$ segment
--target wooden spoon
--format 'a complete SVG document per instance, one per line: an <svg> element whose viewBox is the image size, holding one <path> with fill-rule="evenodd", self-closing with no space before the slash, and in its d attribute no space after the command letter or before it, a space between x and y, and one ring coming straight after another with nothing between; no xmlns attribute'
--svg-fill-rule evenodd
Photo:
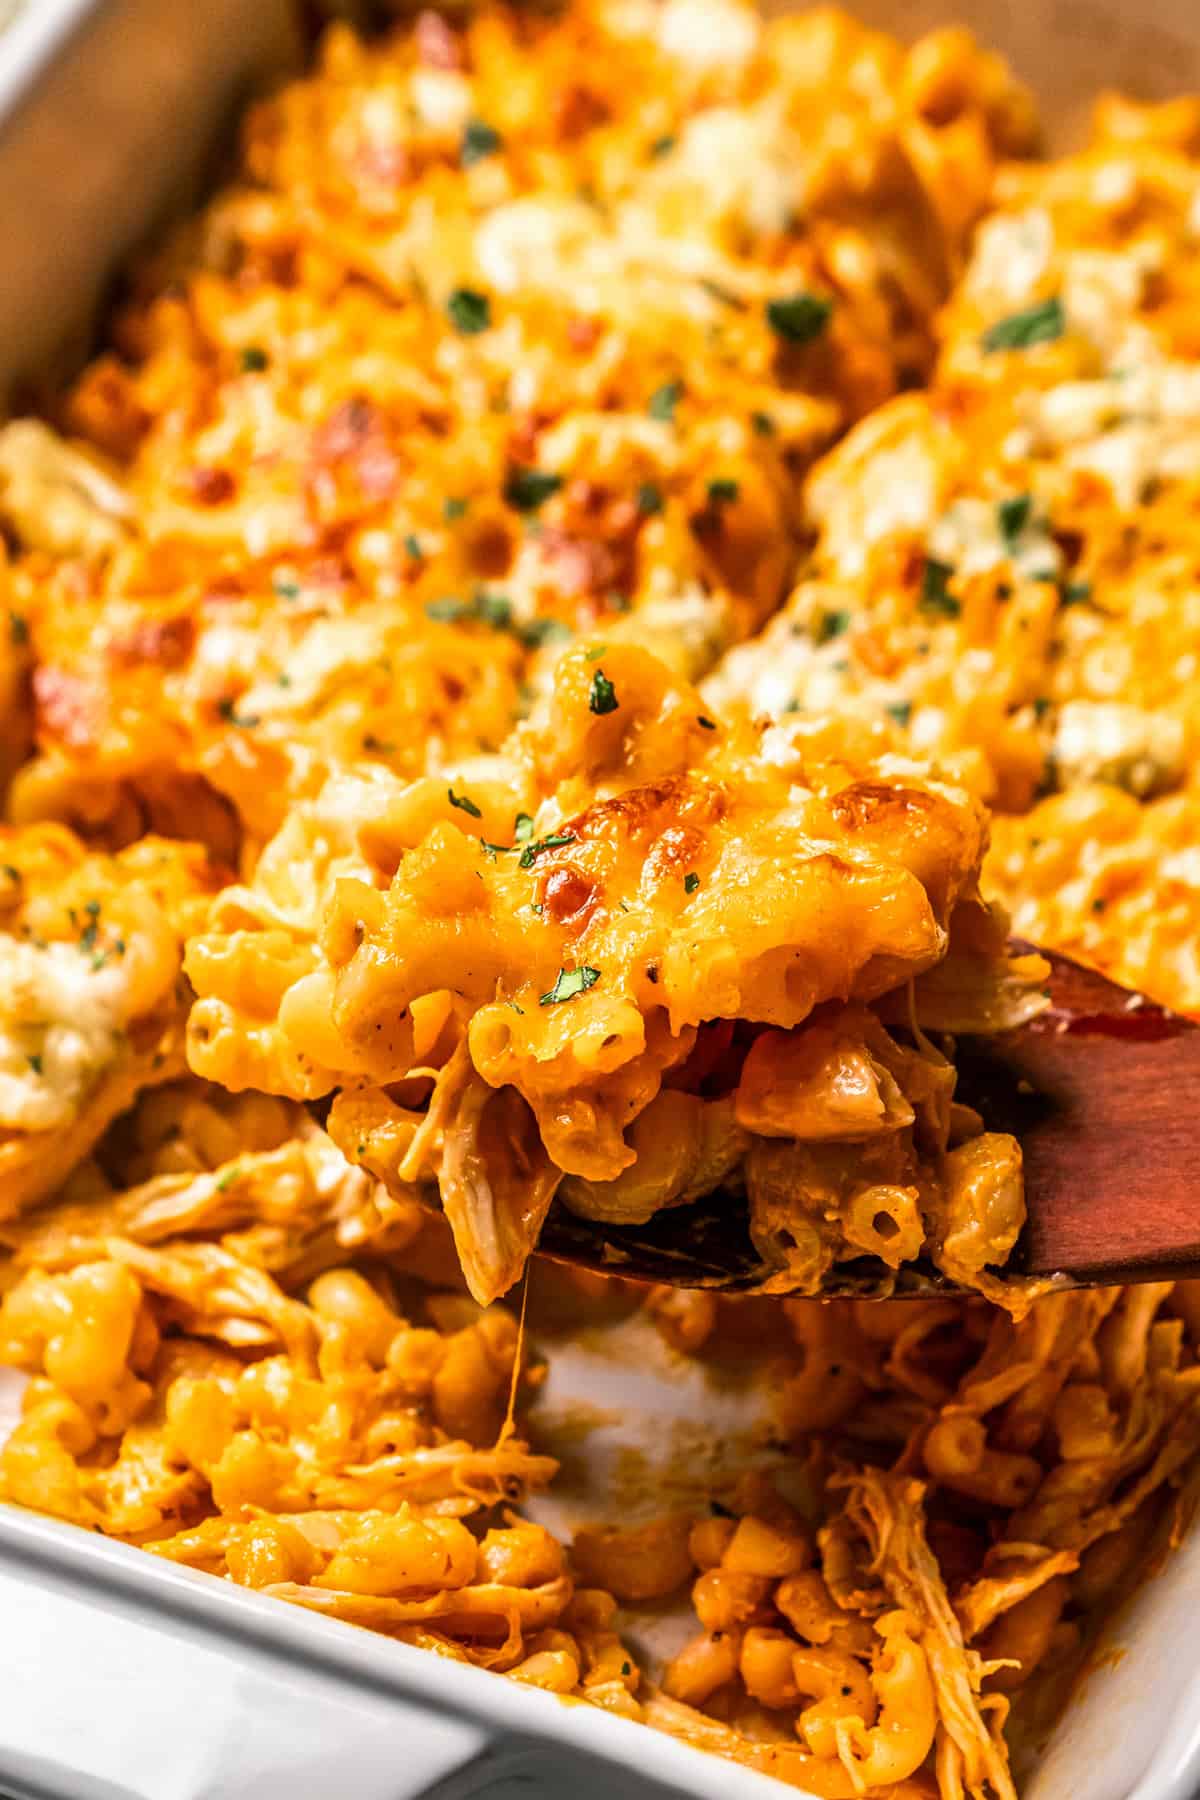
<svg viewBox="0 0 1200 1800"><path fill-rule="evenodd" d="M1050 964L1050 1009L1021 1027L994 1036L957 1038L958 1097L979 1110L989 1128L1015 1132L1024 1154L1028 1221L1004 1273L1056 1279L1058 1287L1137 1282L1200 1273L1200 1026L1054 952L1042 952ZM737 1193L719 1190L688 1206L664 1209L644 1226L620 1228L582 1220L553 1205L539 1241L540 1254L596 1270L680 1286L755 1293L771 1275L750 1240L745 1202ZM890 1271L867 1257L836 1265L822 1294L867 1296L891 1289ZM920 1259L894 1276L895 1293L915 1295L961 1291Z"/></svg>

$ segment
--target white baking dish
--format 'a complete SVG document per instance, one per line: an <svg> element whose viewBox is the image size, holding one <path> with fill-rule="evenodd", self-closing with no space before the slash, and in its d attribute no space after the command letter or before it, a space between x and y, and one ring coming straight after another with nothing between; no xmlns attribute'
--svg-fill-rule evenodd
<svg viewBox="0 0 1200 1800"><path fill-rule="evenodd" d="M581 1704L568 1704L17 1510L0 1506L0 1795L32 1800L457 1800L484 1794L507 1800L570 1794L573 1800L754 1800L783 1792L776 1784ZM30 0L0 39L0 379L29 374L66 341L79 343L106 272L156 214L183 193L247 78L293 53L286 0ZM1195 1533L1112 1625L1108 1645L1024 1782L1025 1800L1195 1800L1200 1794L1200 1533ZM961 16L1011 53L1064 129L1080 109L1079 97L1109 83L1167 92L1200 82L1200 13L1194 0L1159 5L1148 24L1140 0L915 0L858 0L856 11L906 32ZM654 1365L653 1333L631 1346L627 1331L620 1354L593 1345L555 1354L547 1407L602 1396L607 1415L622 1420L589 1442L598 1497L618 1443L669 1441L670 1416L702 1417L721 1402Z"/></svg>

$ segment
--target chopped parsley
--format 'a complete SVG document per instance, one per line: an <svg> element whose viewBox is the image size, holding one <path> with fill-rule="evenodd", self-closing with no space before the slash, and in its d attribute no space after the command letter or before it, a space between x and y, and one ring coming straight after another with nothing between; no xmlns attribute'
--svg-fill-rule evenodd
<svg viewBox="0 0 1200 1800"><path fill-rule="evenodd" d="M664 134L653 141L648 149L651 157L657 159L669 153L675 146L677 140L673 134Z"/></svg>
<svg viewBox="0 0 1200 1800"><path fill-rule="evenodd" d="M597 668L593 676L589 696L589 710L595 715L605 715L617 710L619 704L614 685L607 677L602 669Z"/></svg>
<svg viewBox="0 0 1200 1800"><path fill-rule="evenodd" d="M1067 606L1091 603L1092 598L1092 583L1084 578L1066 583L1061 591L1060 604Z"/></svg>
<svg viewBox="0 0 1200 1800"><path fill-rule="evenodd" d="M756 410L751 415L751 422L755 433L761 436L769 436L774 435L775 429L774 421L769 414Z"/></svg>
<svg viewBox="0 0 1200 1800"><path fill-rule="evenodd" d="M456 795L452 787L448 787L447 794L451 806L463 811L473 818L478 819L482 817L481 811L470 798L465 795Z"/></svg>
<svg viewBox="0 0 1200 1800"><path fill-rule="evenodd" d="M41 1055L36 1053L27 1055L27 1061L29 1066L36 1075L41 1076L43 1073L43 1060Z"/></svg>
<svg viewBox="0 0 1200 1800"><path fill-rule="evenodd" d="M622 1676L629 1676L632 1671L632 1664L628 1661L624 1661L621 1666L621 1672Z"/></svg>
<svg viewBox="0 0 1200 1800"><path fill-rule="evenodd" d="M1028 492L999 502L996 508L997 522L1006 547L1011 551L1028 522L1032 506L1032 497Z"/></svg>
<svg viewBox="0 0 1200 1800"><path fill-rule="evenodd" d="M468 167L497 153L503 148L503 138L497 130L483 120L470 119L465 126L460 145L460 162L464 167Z"/></svg>
<svg viewBox="0 0 1200 1800"><path fill-rule="evenodd" d="M1046 716L1052 705L1050 697L1042 695L1034 698L1032 704L1035 720L1039 722Z"/></svg>
<svg viewBox="0 0 1200 1800"><path fill-rule="evenodd" d="M527 467L513 467L507 475L502 493L507 504L522 512L536 511L546 500L561 488L563 479L561 475Z"/></svg>
<svg viewBox="0 0 1200 1800"><path fill-rule="evenodd" d="M249 713L242 714L237 711L235 700L230 697L225 697L218 704L217 711L222 720L242 729L253 729L261 723L260 715Z"/></svg>
<svg viewBox="0 0 1200 1800"><path fill-rule="evenodd" d="M444 521L453 522L463 517L468 509L469 502L464 498L449 496L444 499L442 508Z"/></svg>
<svg viewBox="0 0 1200 1800"><path fill-rule="evenodd" d="M697 722L701 728L710 731L717 731L717 724L709 718L703 715L697 715Z"/></svg>
<svg viewBox="0 0 1200 1800"><path fill-rule="evenodd" d="M819 647L844 634L851 624L851 614L846 609L820 612L812 627L812 639Z"/></svg>
<svg viewBox="0 0 1200 1800"><path fill-rule="evenodd" d="M953 566L928 556L924 568L919 606L923 612L941 614L947 617L957 617L962 610L959 601L948 592L947 584L954 573Z"/></svg>
<svg viewBox="0 0 1200 1800"><path fill-rule="evenodd" d="M912 703L908 701L902 701L887 705L886 710L889 717L902 727L907 727L911 719Z"/></svg>
<svg viewBox="0 0 1200 1800"><path fill-rule="evenodd" d="M525 648L536 649L548 643L564 642L572 635L570 627L563 621L552 617L540 617L514 628L519 639Z"/></svg>
<svg viewBox="0 0 1200 1800"><path fill-rule="evenodd" d="M9 626L10 640L14 646L23 646L29 641L29 629L28 622L24 615L14 610L9 611Z"/></svg>
<svg viewBox="0 0 1200 1800"><path fill-rule="evenodd" d="M585 652L585 660L589 662L594 662L599 660L605 653L607 646L602 644L594 646Z"/></svg>
<svg viewBox="0 0 1200 1800"><path fill-rule="evenodd" d="M776 335L790 344L804 345L818 338L825 330L832 312L832 301L810 292L801 292L792 296L772 299L766 305L766 321Z"/></svg>
<svg viewBox="0 0 1200 1800"><path fill-rule="evenodd" d="M530 814L523 812L517 812L514 823L514 837L517 843L526 843L532 838L534 829L534 820Z"/></svg>
<svg viewBox="0 0 1200 1800"><path fill-rule="evenodd" d="M540 1005L545 1006L570 1000L594 986L600 977L600 970L584 965L570 970L561 967L551 990L540 997Z"/></svg>
<svg viewBox="0 0 1200 1800"><path fill-rule="evenodd" d="M277 597L289 600L293 600L299 597L301 590L300 584L293 574L282 571L276 571L272 576L272 588Z"/></svg>
<svg viewBox="0 0 1200 1800"><path fill-rule="evenodd" d="M641 483L637 492L637 507L640 514L647 517L660 513L663 508L663 498L660 490L656 484L649 482Z"/></svg>
<svg viewBox="0 0 1200 1800"><path fill-rule="evenodd" d="M269 359L266 352L259 346L248 346L242 349L239 359L239 365L242 372L251 373L264 372L269 366Z"/></svg>
<svg viewBox="0 0 1200 1800"><path fill-rule="evenodd" d="M668 422L673 420L676 407L683 394L683 383L678 380L671 380L661 385L651 396L647 410L652 419Z"/></svg>
<svg viewBox="0 0 1200 1800"><path fill-rule="evenodd" d="M223 1173L217 1180L215 1185L218 1192L225 1192L241 1175L240 1165L234 1164Z"/></svg>
<svg viewBox="0 0 1200 1800"><path fill-rule="evenodd" d="M710 480L707 487L708 500L711 505L718 507L736 502L739 494L739 486L736 480L725 478Z"/></svg>
<svg viewBox="0 0 1200 1800"><path fill-rule="evenodd" d="M1060 299L1056 296L996 321L981 335L981 348L988 353L1004 350L1023 349L1054 341L1064 334L1066 320Z"/></svg>
<svg viewBox="0 0 1200 1800"><path fill-rule="evenodd" d="M698 888L700 884L700 878L698 874L694 872L690 872L684 878L683 882L685 893L690 894L694 893Z"/></svg>
<svg viewBox="0 0 1200 1800"><path fill-rule="evenodd" d="M571 635L569 627L559 619L541 618L522 623L514 620L512 603L508 595L478 589L469 601L453 595L439 597L425 604L426 617L438 621L454 622L475 621L490 626L493 630L510 632L527 648L537 648L548 642L563 641Z"/></svg>
<svg viewBox="0 0 1200 1800"><path fill-rule="evenodd" d="M464 287L452 289L446 301L445 310L449 320L456 330L465 335L476 335L488 330L491 325L491 309L488 295L478 290Z"/></svg>
<svg viewBox="0 0 1200 1800"><path fill-rule="evenodd" d="M1106 899L1098 897L1092 900L1091 907L1093 913L1100 913L1105 910L1107 903Z"/></svg>
<svg viewBox="0 0 1200 1800"><path fill-rule="evenodd" d="M407 554L413 561L419 561L423 559L423 551L419 540L415 534L409 533L404 540L404 546Z"/></svg>
<svg viewBox="0 0 1200 1800"><path fill-rule="evenodd" d="M539 856L546 852L575 842L576 838L573 832L551 833L543 839L529 839L525 841L518 863L518 868L525 869L531 867Z"/></svg>
<svg viewBox="0 0 1200 1800"><path fill-rule="evenodd" d="M372 732L366 732L362 738L362 747L369 753L387 756L394 754L397 747L394 741L382 739Z"/></svg>

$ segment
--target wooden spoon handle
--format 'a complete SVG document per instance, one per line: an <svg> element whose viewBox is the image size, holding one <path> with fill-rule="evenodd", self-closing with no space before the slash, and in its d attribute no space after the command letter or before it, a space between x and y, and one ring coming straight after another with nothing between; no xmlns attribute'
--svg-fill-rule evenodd
<svg viewBox="0 0 1200 1800"><path fill-rule="evenodd" d="M982 1112L989 1126L1016 1132L1024 1153L1028 1223L1009 1267L1031 1274L1062 1273L1091 1284L1163 1278L1200 1270L1200 1026L1054 953L1043 952L1051 964L1049 1012L1013 1031L988 1039L963 1037L958 1047L959 1094Z"/></svg>

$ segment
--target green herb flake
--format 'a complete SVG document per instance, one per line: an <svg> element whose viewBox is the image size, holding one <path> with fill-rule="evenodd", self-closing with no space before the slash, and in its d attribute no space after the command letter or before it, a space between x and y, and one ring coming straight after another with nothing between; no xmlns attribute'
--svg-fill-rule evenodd
<svg viewBox="0 0 1200 1800"><path fill-rule="evenodd" d="M272 590L279 599L294 600L301 594L301 586L295 576L284 571L276 571L272 576Z"/></svg>
<svg viewBox="0 0 1200 1800"><path fill-rule="evenodd" d="M441 596L426 603L425 609L426 615L429 619L442 622L456 622L468 617L471 612L470 604L454 596Z"/></svg>
<svg viewBox="0 0 1200 1800"><path fill-rule="evenodd" d="M525 1009L518 1004L515 1000L510 998L506 1003L510 1008L520 1016L524 1016Z"/></svg>
<svg viewBox="0 0 1200 1800"><path fill-rule="evenodd" d="M960 616L961 608L959 601L949 593L947 584L954 574L953 566L928 556L924 567L919 605L922 612L950 617Z"/></svg>
<svg viewBox="0 0 1200 1800"><path fill-rule="evenodd" d="M600 970L585 965L569 970L561 966L552 990L540 997L540 1005L546 1006L570 1000L594 986L600 978Z"/></svg>
<svg viewBox="0 0 1200 1800"><path fill-rule="evenodd" d="M985 353L1007 350L1025 349L1054 341L1063 335L1066 325L1065 315L1060 299L1056 296L998 320L983 333L980 342Z"/></svg>
<svg viewBox="0 0 1200 1800"><path fill-rule="evenodd" d="M897 723L902 728L907 727L910 721L912 712L912 703L908 701L902 701L887 705L886 710L889 717Z"/></svg>
<svg viewBox="0 0 1200 1800"><path fill-rule="evenodd" d="M215 1185L218 1192L225 1192L241 1175L240 1165L234 1164L218 1177Z"/></svg>
<svg viewBox="0 0 1200 1800"><path fill-rule="evenodd" d="M664 422L670 422L674 419L675 409L683 394L683 383L678 380L671 380L661 385L651 396L647 409L649 416L653 419Z"/></svg>
<svg viewBox="0 0 1200 1800"><path fill-rule="evenodd" d="M663 509L663 499L661 491L655 483L646 482L639 485L637 492L637 510L644 518L661 513Z"/></svg>
<svg viewBox="0 0 1200 1800"><path fill-rule="evenodd" d="M1085 579L1070 581L1063 587L1060 597L1060 604L1065 606L1089 604L1093 596L1092 583Z"/></svg>
<svg viewBox="0 0 1200 1800"><path fill-rule="evenodd" d="M523 812L517 812L514 823L514 838L517 843L525 843L532 839L534 830L534 820L530 814Z"/></svg>
<svg viewBox="0 0 1200 1800"><path fill-rule="evenodd" d="M1047 696L1036 696L1032 703L1035 720L1040 723L1052 707L1052 700Z"/></svg>
<svg viewBox="0 0 1200 1800"><path fill-rule="evenodd" d="M461 335L477 335L489 329L492 323L490 300L487 294L471 288L461 287L452 290L446 301L445 310L449 321Z"/></svg>
<svg viewBox="0 0 1200 1800"><path fill-rule="evenodd" d="M27 1055L27 1061L29 1066L34 1073L40 1077L43 1073L43 1060L41 1055L36 1053Z"/></svg>
<svg viewBox="0 0 1200 1800"><path fill-rule="evenodd" d="M539 856L546 852L575 842L576 838L573 832L551 833L542 839L529 839L525 842L518 863L518 868L525 869L531 867Z"/></svg>
<svg viewBox="0 0 1200 1800"><path fill-rule="evenodd" d="M736 503L739 493L739 484L734 480L726 478L720 478L709 481L707 488L707 494L710 505L717 507Z"/></svg>
<svg viewBox="0 0 1200 1800"><path fill-rule="evenodd" d="M593 676L589 696L589 710L595 715L605 715L616 711L619 704L613 683L609 680L602 669L597 668Z"/></svg>
<svg viewBox="0 0 1200 1800"><path fill-rule="evenodd" d="M766 304L766 320L772 331L780 338L792 345L805 345L820 337L827 327L832 311L832 302L824 297L807 292L801 292L792 296L772 299Z"/></svg>
<svg viewBox="0 0 1200 1800"><path fill-rule="evenodd" d="M694 872L690 872L684 878L683 882L685 893L690 894L694 893L700 886L700 878L698 874Z"/></svg>
<svg viewBox="0 0 1200 1800"><path fill-rule="evenodd" d="M239 362L240 370L245 373L259 373L265 371L269 366L269 359L267 353L259 346L247 346L240 351Z"/></svg>
<svg viewBox="0 0 1200 1800"><path fill-rule="evenodd" d="M217 711L222 720L240 729L253 729L261 723L260 715L249 713L239 713L234 700L230 697L224 697L218 704Z"/></svg>
<svg viewBox="0 0 1200 1800"><path fill-rule="evenodd" d="M670 153L674 148L677 140L673 134L664 134L655 139L649 147L649 153L652 158L658 159Z"/></svg>
<svg viewBox="0 0 1200 1800"><path fill-rule="evenodd" d="M9 628L10 640L13 645L19 647L26 645L29 640L29 629L28 622L24 615L14 610L9 611Z"/></svg>
<svg viewBox="0 0 1200 1800"><path fill-rule="evenodd" d="M765 412L756 410L751 415L751 423L756 434L760 436L772 436L775 432L775 425L771 416Z"/></svg>
<svg viewBox="0 0 1200 1800"><path fill-rule="evenodd" d="M374 733L368 732L363 734L362 741L362 748L371 754L390 756L396 752L397 746L394 741L381 738Z"/></svg>
<svg viewBox="0 0 1200 1800"><path fill-rule="evenodd" d="M423 551L419 540L415 534L410 533L404 537L404 546L407 554L414 562L423 560Z"/></svg>
<svg viewBox="0 0 1200 1800"><path fill-rule="evenodd" d="M1008 550L1012 550L1028 522L1032 506L1032 497L1028 492L999 502L996 509L998 527Z"/></svg>
<svg viewBox="0 0 1200 1800"><path fill-rule="evenodd" d="M848 630L852 620L852 614L846 610L822 611L815 620L812 629L813 640L819 647L843 635Z"/></svg>
<svg viewBox="0 0 1200 1800"><path fill-rule="evenodd" d="M467 512L469 503L466 499L453 496L449 496L444 499L442 510L444 520L449 523L461 519Z"/></svg>
<svg viewBox="0 0 1200 1800"><path fill-rule="evenodd" d="M1094 913L1099 914L1105 910L1107 903L1106 899L1098 897L1091 902L1091 909Z"/></svg>
<svg viewBox="0 0 1200 1800"><path fill-rule="evenodd" d="M542 617L530 621L517 628L517 634L524 647L532 649L539 648L547 644L561 643L567 641L572 635L570 627L563 621L552 617Z"/></svg>
<svg viewBox="0 0 1200 1800"><path fill-rule="evenodd" d="M522 512L533 512L562 487L563 479L561 475L527 467L514 467L509 471L504 485L503 496L508 505Z"/></svg>
<svg viewBox="0 0 1200 1800"><path fill-rule="evenodd" d="M621 1666L621 1672L622 1676L629 1676L632 1672L632 1664L628 1661L624 1661Z"/></svg>
<svg viewBox="0 0 1200 1800"><path fill-rule="evenodd" d="M503 147L503 138L495 128L481 119L470 119L465 126L460 145L460 161L463 167L469 167L498 153Z"/></svg>
<svg viewBox="0 0 1200 1800"><path fill-rule="evenodd" d="M448 787L447 794L451 806L463 811L473 818L478 819L482 817L481 811L473 801L466 795L456 795L452 787Z"/></svg>
<svg viewBox="0 0 1200 1800"><path fill-rule="evenodd" d="M697 715L696 721L701 728L707 731L717 731L717 724L709 718L703 715Z"/></svg>

